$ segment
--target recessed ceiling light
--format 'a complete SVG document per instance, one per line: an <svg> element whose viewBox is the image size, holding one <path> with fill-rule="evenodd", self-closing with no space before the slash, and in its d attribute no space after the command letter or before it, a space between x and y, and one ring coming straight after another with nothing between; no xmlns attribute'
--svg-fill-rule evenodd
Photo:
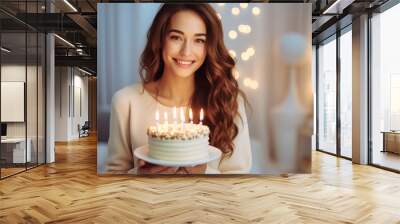
<svg viewBox="0 0 400 224"><path fill-rule="evenodd" d="M69 2L67 1L69 0L64 0L64 1L73 11L78 12L78 10Z"/></svg>
<svg viewBox="0 0 400 224"><path fill-rule="evenodd" d="M322 14L329 14L327 13L339 14L339 12L336 12L340 9L336 8L339 6L340 8L340 5L337 5L342 1L340 0L336 0L336 1L332 3L334 4L332 4L325 10L324 10ZM344 2L346 2L345 0Z"/></svg>
<svg viewBox="0 0 400 224"><path fill-rule="evenodd" d="M1 47L1 51L3 51L7 53L10 53L12 51L4 47Z"/></svg>
<svg viewBox="0 0 400 224"><path fill-rule="evenodd" d="M75 45L74 45L70 42L60 36L56 34L53 35L68 45L74 48L75 48Z"/></svg>
<svg viewBox="0 0 400 224"><path fill-rule="evenodd" d="M79 70L84 73L90 76L93 74L85 70L78 67L78 71Z"/></svg>

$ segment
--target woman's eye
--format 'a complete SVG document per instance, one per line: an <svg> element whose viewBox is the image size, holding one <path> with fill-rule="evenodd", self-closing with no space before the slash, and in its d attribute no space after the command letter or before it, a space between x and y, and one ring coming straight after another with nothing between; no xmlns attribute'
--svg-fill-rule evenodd
<svg viewBox="0 0 400 224"><path fill-rule="evenodd" d="M174 35L174 36L169 37L173 40L181 40L181 37L177 36Z"/></svg>
<svg viewBox="0 0 400 224"><path fill-rule="evenodd" d="M196 39L196 42L199 43L205 43L207 41L203 39Z"/></svg>

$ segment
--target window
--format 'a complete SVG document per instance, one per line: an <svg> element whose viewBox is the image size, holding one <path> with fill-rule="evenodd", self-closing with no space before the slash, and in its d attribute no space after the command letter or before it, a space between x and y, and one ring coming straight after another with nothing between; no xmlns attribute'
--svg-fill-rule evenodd
<svg viewBox="0 0 400 224"><path fill-rule="evenodd" d="M344 30L340 37L340 123L340 155L345 157L352 158L352 38L351 25L348 28Z"/></svg>
<svg viewBox="0 0 400 224"><path fill-rule="evenodd" d="M335 36L321 45L319 45L318 52L318 96L317 98L318 102L318 149L324 151L332 153L336 153L336 75L336 41Z"/></svg>
<svg viewBox="0 0 400 224"><path fill-rule="evenodd" d="M371 125L372 155L372 164L396 170L400 170L400 94L400 65L399 61L400 43L400 32L397 27L400 20L400 3L393 7L379 14L375 14L371 19L371 64L372 68L371 75L371 97L370 101L371 107Z"/></svg>

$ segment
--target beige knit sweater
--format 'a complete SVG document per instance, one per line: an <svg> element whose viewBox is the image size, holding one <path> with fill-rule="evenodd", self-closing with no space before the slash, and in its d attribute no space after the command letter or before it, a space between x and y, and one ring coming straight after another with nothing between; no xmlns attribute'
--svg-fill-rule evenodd
<svg viewBox="0 0 400 224"><path fill-rule="evenodd" d="M135 149L143 145L147 144L147 139L146 130L150 125L154 125L155 121L154 114L158 106L162 116L163 111L172 111L172 108L159 103L143 88L142 84L133 84L122 89L116 92L112 100L112 104L110 124L110 134L108 144L108 155L106 161L106 170L110 173L128 173L135 174L137 167L135 167L136 159L133 153ZM239 113L242 119L238 117L234 120L238 126L239 130L238 134L234 140L234 148L232 156L221 161L218 160L207 163L206 174L219 174L217 173L236 174L249 173L252 161L249 133L246 114L242 98L238 98L239 102Z"/></svg>

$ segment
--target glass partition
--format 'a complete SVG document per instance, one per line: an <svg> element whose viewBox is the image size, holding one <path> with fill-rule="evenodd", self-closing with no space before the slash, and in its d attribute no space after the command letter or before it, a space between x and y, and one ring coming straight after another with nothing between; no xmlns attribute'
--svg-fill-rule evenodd
<svg viewBox="0 0 400 224"><path fill-rule="evenodd" d="M38 96L38 90L37 86L38 82L38 65L37 67L38 59L38 47L37 49L38 41L38 37L37 33L33 32L31 33L27 33L27 53L28 51L27 60L27 97L26 101L27 105L27 139L28 145L27 150L31 151L30 155L30 159L27 164L27 168L33 167L37 165L37 157L38 145L37 136L38 108L38 104L37 100Z"/></svg>
<svg viewBox="0 0 400 224"><path fill-rule="evenodd" d="M1 147L2 170L1 171L2 177L6 177L22 171L26 170L26 162L30 162L31 152L29 149L30 144L26 140L27 129L26 120L26 87L27 69L26 62L27 58L26 37L26 32L21 32L17 33L1 33L1 45L2 49L1 64L1 104L0 108L1 112L1 124L6 127L6 131L2 134Z"/></svg>
<svg viewBox="0 0 400 224"><path fill-rule="evenodd" d="M37 165L45 163L45 61L46 57L45 48L45 35L31 26L19 20L11 14L5 14L2 10L0 13L0 44L1 48L0 65L1 69L0 78L1 101L0 109L1 133L2 135L0 147L0 179L4 178L37 166ZM32 2L22 1L11 1L5 2L1 1L0 6L9 9L14 9L17 16L23 16L25 12L32 13L37 13L44 12L43 7L45 1L36 1Z"/></svg>
<svg viewBox="0 0 400 224"><path fill-rule="evenodd" d="M45 145L45 92L46 94L45 87L46 89L45 80L45 74L46 56L45 47L46 43L45 34L41 33L38 33L38 53L37 76L37 103L38 101L37 110L37 161L39 165L45 163L46 156Z"/></svg>

